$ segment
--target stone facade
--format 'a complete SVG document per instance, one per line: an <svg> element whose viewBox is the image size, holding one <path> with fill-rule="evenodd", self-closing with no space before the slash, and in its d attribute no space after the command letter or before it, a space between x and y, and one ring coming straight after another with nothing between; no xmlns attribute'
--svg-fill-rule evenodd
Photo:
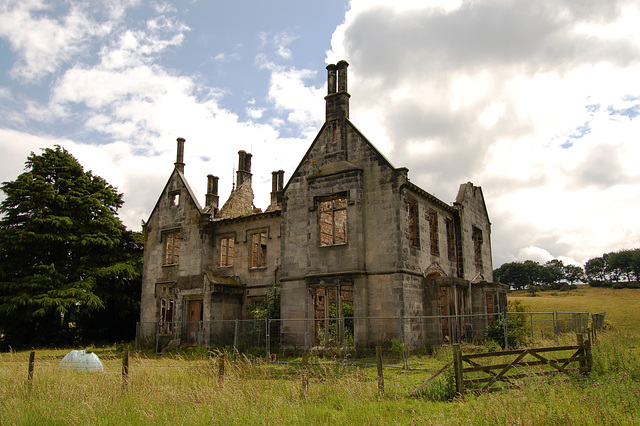
<svg viewBox="0 0 640 426"><path fill-rule="evenodd" d="M328 66L328 93L326 97L326 121L285 186L283 171L274 171L270 205L264 213L253 205L251 182L251 154L240 151L236 185L228 201L218 210L217 178L209 176L206 206L201 208L184 178L182 156L185 141L179 138L176 166L144 229L146 238L141 321L146 333L170 320L184 322L244 318L254 302L264 297L269 286L279 285L281 293L281 334L284 344L303 348L329 342L329 319L355 318L351 326L341 328L342 337L349 332L357 345L373 345L401 337L412 347L452 340L481 338L492 313L506 310L506 288L492 282L491 227L481 188L469 182L461 185L455 201L448 205L409 181L407 168L396 168L349 122L349 97L347 90L347 62ZM206 329L206 344L230 331ZM179 259L170 259L176 246L178 240ZM410 321L383 320L378 318L406 318ZM431 319L435 316L456 317Z"/></svg>

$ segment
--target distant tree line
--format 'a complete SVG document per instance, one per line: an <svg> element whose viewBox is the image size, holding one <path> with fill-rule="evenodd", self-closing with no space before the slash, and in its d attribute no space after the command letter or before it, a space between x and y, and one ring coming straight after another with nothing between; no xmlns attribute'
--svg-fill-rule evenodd
<svg viewBox="0 0 640 426"><path fill-rule="evenodd" d="M621 250L604 254L600 257L593 258L586 262L584 269L589 284L595 287L634 288L640 288L639 280L640 276L640 249L634 249L630 250Z"/></svg>
<svg viewBox="0 0 640 426"><path fill-rule="evenodd" d="M566 265L561 260L555 259L542 264L532 260L521 262L517 261L506 263L494 270L494 280L508 285L514 290L527 289L534 290L547 289L562 290L572 288L574 284L585 283L598 287L631 288L640 288L639 280L640 274L640 249L631 249L603 254L602 256L593 258L586 262L583 268L570 264Z"/></svg>

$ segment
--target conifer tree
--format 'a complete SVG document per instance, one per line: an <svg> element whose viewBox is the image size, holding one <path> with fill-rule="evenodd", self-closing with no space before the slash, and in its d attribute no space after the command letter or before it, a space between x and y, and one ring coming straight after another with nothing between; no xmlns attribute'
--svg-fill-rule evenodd
<svg viewBox="0 0 640 426"><path fill-rule="evenodd" d="M142 244L131 231L126 230L116 213L123 203L122 195L102 178L84 170L77 160L63 148L56 145L55 149L47 148L39 155L33 153L28 157L24 172L11 182L4 182L0 188L6 195L0 206L0 326L5 345L58 345L76 343L80 337L79 330L84 330L86 339L92 331L78 326L96 312L106 307L111 286L118 282L132 284L140 276Z"/></svg>

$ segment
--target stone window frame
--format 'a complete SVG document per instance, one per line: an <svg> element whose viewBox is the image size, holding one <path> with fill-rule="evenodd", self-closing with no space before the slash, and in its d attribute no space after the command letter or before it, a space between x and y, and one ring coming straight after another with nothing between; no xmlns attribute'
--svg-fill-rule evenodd
<svg viewBox="0 0 640 426"><path fill-rule="evenodd" d="M156 284L156 296L158 299L158 324L159 328L158 330L159 334L171 334L173 331L173 324L175 321L175 315L176 303L174 295L171 289L174 283L170 283L166 284Z"/></svg>
<svg viewBox="0 0 640 426"><path fill-rule="evenodd" d="M249 253L249 269L263 269L267 267L267 253L268 228L261 228L259 229L251 230L249 233L249 240L251 249Z"/></svg>
<svg viewBox="0 0 640 426"><path fill-rule="evenodd" d="M224 235L219 238L219 249L220 253L218 261L218 266L224 268L229 268L234 266L235 254L235 245L236 247L235 235L231 234L228 235Z"/></svg>
<svg viewBox="0 0 640 426"><path fill-rule="evenodd" d="M427 214L429 224L430 244L430 250L432 255L438 256L440 255L439 244L438 214L436 210L430 209Z"/></svg>
<svg viewBox="0 0 640 426"><path fill-rule="evenodd" d="M164 247L163 266L171 266L179 264L181 242L182 238L181 231L178 227L177 229L166 230L162 232L162 240L164 243Z"/></svg>
<svg viewBox="0 0 640 426"><path fill-rule="evenodd" d="M407 202L407 212L409 243L412 247L420 248L420 231L419 210L420 210L418 202L410 198Z"/></svg>
<svg viewBox="0 0 640 426"><path fill-rule="evenodd" d="M333 246L346 245L348 241L348 217L347 208L349 201L348 192L340 192L333 194L324 196L316 197L316 203L318 223L318 231L320 247L329 247ZM323 232L323 230L329 230L330 227L330 232Z"/></svg>
<svg viewBox="0 0 640 426"><path fill-rule="evenodd" d="M478 227L472 225L472 238L474 249L474 262L478 270L482 271L483 265L482 253L483 239L483 234L482 230Z"/></svg>
<svg viewBox="0 0 640 426"><path fill-rule="evenodd" d="M448 259L452 261L456 259L456 245L455 230L455 226L454 222L452 218L445 218L445 222L447 239L447 245Z"/></svg>
<svg viewBox="0 0 640 426"><path fill-rule="evenodd" d="M168 196L169 200L169 203L171 207L176 207L180 205L181 191L177 190L178 191L173 191L169 192Z"/></svg>

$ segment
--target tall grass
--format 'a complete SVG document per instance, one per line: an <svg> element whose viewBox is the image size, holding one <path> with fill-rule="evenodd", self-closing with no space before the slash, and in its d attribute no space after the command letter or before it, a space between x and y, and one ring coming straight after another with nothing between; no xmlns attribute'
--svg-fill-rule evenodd
<svg viewBox="0 0 640 426"><path fill-rule="evenodd" d="M121 359L104 357L105 373L72 372L56 369L60 358L37 352L35 375L32 388L27 385L28 353L0 354L0 424L341 424L387 425L392 424L633 424L640 416L640 338L607 333L601 336L594 350L594 370L589 377L579 380L560 377L527 382L522 387L490 394L468 395L444 401L438 400L450 386L450 375L444 374L418 398L406 398L407 394L449 360L449 352L441 351L438 357L420 360L429 371L405 371L398 369L385 369L385 396L378 395L375 367L347 366L311 362L308 393L302 393L298 366L270 364L244 358L228 361L223 381L218 379L217 356L207 356L191 359L175 356L152 359L135 355L131 357L129 386L123 391L120 373Z"/></svg>

